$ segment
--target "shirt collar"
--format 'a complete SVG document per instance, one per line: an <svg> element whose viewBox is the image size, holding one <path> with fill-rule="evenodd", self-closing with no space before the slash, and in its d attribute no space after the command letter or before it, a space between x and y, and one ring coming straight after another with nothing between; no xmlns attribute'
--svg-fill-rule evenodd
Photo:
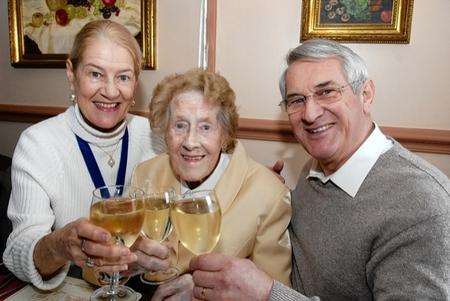
<svg viewBox="0 0 450 301"><path fill-rule="evenodd" d="M375 128L369 136L351 157L335 172L329 176L325 176L323 172L321 171L317 160L314 160L311 168L307 177L308 178L312 177L317 178L322 182L325 183L330 180L349 195L355 197L364 180L380 156L392 147L393 142L390 140L382 133L377 124L374 124Z"/></svg>
<svg viewBox="0 0 450 301"><path fill-rule="evenodd" d="M230 155L225 153L221 153L220 158L220 160L212 174L202 183L196 188L194 189L190 189L183 180L181 183L181 194L183 194L189 191L212 190L214 189L217 183L221 177L226 168L227 167L230 160Z"/></svg>

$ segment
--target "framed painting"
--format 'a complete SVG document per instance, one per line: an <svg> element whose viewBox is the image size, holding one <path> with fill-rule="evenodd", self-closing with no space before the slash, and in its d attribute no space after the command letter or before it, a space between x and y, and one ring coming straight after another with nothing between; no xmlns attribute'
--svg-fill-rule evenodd
<svg viewBox="0 0 450 301"><path fill-rule="evenodd" d="M413 0L303 0L302 9L301 31L300 42L312 38L324 38L347 42L374 43L409 43L413 8Z"/></svg>
<svg viewBox="0 0 450 301"><path fill-rule="evenodd" d="M87 22L98 19L109 19L122 24L134 35L141 47L143 55L143 69L156 69L156 0L8 0L9 31L10 39L10 53L11 65L15 67L48 68L65 68L65 61L72 46L76 34Z"/></svg>

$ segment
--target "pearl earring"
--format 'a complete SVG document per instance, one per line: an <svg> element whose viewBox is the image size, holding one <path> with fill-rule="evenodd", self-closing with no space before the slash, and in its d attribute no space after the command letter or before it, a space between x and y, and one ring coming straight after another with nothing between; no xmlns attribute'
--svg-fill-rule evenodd
<svg viewBox="0 0 450 301"><path fill-rule="evenodd" d="M76 104L76 96L72 91L69 95L69 99L72 104Z"/></svg>

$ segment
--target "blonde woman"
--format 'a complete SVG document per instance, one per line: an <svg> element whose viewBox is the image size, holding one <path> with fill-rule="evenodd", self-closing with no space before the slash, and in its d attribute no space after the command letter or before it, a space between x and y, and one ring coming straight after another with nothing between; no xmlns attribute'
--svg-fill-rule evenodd
<svg viewBox="0 0 450 301"><path fill-rule="evenodd" d="M64 113L34 125L23 132L14 153L12 165L12 191L9 204L8 215L12 222L13 230L9 237L3 257L5 265L19 278L43 290L52 289L62 284L71 262L79 266L101 267L106 272L126 270L130 264L137 263L148 269L168 266L163 259L169 253L166 248L149 240L139 240L134 247L138 250L132 253L128 248L105 244L110 238L110 234L104 229L94 226L88 220L92 192L96 187L115 184L128 184L135 165L154 156L164 148L163 143L152 139L148 123L144 118L128 114L128 110L134 104L141 63L141 52L135 38L120 24L105 20L87 23L77 35L66 66L73 104ZM111 258L120 258L109 264Z"/></svg>

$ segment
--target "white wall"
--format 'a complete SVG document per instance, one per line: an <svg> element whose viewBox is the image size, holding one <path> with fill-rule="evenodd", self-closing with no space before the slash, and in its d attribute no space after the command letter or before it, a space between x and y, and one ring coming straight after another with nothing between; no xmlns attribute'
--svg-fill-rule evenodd
<svg viewBox="0 0 450 301"><path fill-rule="evenodd" d="M415 0L413 13L411 43L406 45L372 44L347 44L368 61L369 72L375 81L377 94L373 110L375 119L381 126L394 126L443 129L450 130L450 101L448 91L450 75L450 25L450 0ZM298 46L301 9L301 0L262 1L258 0L218 0L218 9L216 69L228 79L236 92L241 117L267 119L287 119L277 106L280 99L277 89L278 77L283 67L283 60L288 49ZM197 65L197 38L199 11L199 1L187 0L159 0L157 4L158 70L142 72L137 108L144 109L155 83L169 73L186 70ZM9 55L7 12L7 1L0 1L0 103L28 104L58 106L67 106L68 86L63 69L15 69L10 66ZM298 144L248 140L244 140L245 145L254 158L268 166L278 158L283 158L288 163L284 172L291 187L295 184L300 167L307 157ZM11 154L18 134L26 125L13 123L0 122L0 153ZM450 155L420 154L443 170L446 174L450 176Z"/></svg>

